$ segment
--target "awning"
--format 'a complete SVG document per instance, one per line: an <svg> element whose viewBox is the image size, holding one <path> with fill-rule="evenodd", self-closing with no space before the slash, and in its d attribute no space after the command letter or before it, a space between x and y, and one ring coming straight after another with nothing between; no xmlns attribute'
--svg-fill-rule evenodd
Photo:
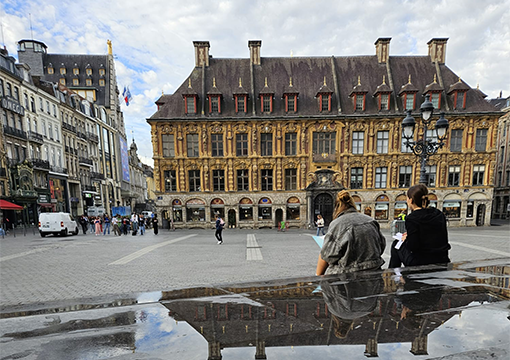
<svg viewBox="0 0 510 360"><path fill-rule="evenodd" d="M5 210L23 210L23 207L12 203L5 200L1 200L0 198L0 209Z"/></svg>

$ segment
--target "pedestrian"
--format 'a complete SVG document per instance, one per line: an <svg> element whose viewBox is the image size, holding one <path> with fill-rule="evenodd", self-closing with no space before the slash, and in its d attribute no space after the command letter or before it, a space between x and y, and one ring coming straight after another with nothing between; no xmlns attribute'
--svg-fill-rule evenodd
<svg viewBox="0 0 510 360"><path fill-rule="evenodd" d="M95 220L93 216L89 216L88 220L89 222L90 228L90 232L93 233L94 233L95 229L95 224L94 222Z"/></svg>
<svg viewBox="0 0 510 360"><path fill-rule="evenodd" d="M104 221L104 228L103 235L106 235L107 230L108 231L108 235L110 235L110 220L108 214L105 214L103 219Z"/></svg>
<svg viewBox="0 0 510 360"><path fill-rule="evenodd" d="M126 235L128 234L129 228L129 218L128 220L127 216L124 216L122 220L123 224L123 234Z"/></svg>
<svg viewBox="0 0 510 360"><path fill-rule="evenodd" d="M83 234L85 235L87 231L88 225L89 222L87 217L84 215L82 215L79 220L81 227L82 225Z"/></svg>
<svg viewBox="0 0 510 360"><path fill-rule="evenodd" d="M95 227L95 235L97 236L101 234L101 222L100 217L96 217L94 221Z"/></svg>
<svg viewBox="0 0 510 360"><path fill-rule="evenodd" d="M412 266L434 264L445 264L450 262L448 253L451 248L448 240L447 221L446 217L441 211L434 207L429 207L428 190L426 186L422 184L418 184L409 188L407 192L407 203L412 212L406 217L405 222L406 232L402 236L402 242L398 250L395 246L399 243L399 239L394 241L391 248L391 254L389 268L401 267L402 263L405 266Z"/></svg>
<svg viewBox="0 0 510 360"><path fill-rule="evenodd" d="M357 211L355 203L348 191L342 191L337 194L333 219L325 236L323 246L321 250L317 264L316 275L330 274L349 273L361 270L374 270L379 269L384 263L382 257L386 244L386 240L380 231L379 224L372 218Z"/></svg>
<svg viewBox="0 0 510 360"><path fill-rule="evenodd" d="M131 217L131 224L133 232L137 231L138 229L138 217L136 213L133 213Z"/></svg>
<svg viewBox="0 0 510 360"><path fill-rule="evenodd" d="M154 214L154 217L152 219L152 225L154 230L154 234L157 235L158 235L158 221L157 214Z"/></svg>
<svg viewBox="0 0 510 360"><path fill-rule="evenodd" d="M407 212L403 211L398 215L397 219L400 220L401 220L405 221L406 217L406 213Z"/></svg>
<svg viewBox="0 0 510 360"><path fill-rule="evenodd" d="M145 231L145 219L142 214L141 216L140 214L138 225L139 223L140 235L144 235Z"/></svg>
<svg viewBox="0 0 510 360"><path fill-rule="evenodd" d="M215 236L218 241L218 244L222 244L223 242L222 235L222 231L224 227L225 222L224 221L220 216L219 214L216 214L216 219L215 228L216 226Z"/></svg>
<svg viewBox="0 0 510 360"><path fill-rule="evenodd" d="M317 219L316 223L317 227L317 232L316 236L320 236L320 232L322 232L322 235L325 235L324 230L324 220L322 216L323 215L319 215L321 214L317 215Z"/></svg>
<svg viewBox="0 0 510 360"><path fill-rule="evenodd" d="M118 214L117 217L112 217L112 221L113 231L115 235L120 236L121 234L121 232L118 225Z"/></svg>

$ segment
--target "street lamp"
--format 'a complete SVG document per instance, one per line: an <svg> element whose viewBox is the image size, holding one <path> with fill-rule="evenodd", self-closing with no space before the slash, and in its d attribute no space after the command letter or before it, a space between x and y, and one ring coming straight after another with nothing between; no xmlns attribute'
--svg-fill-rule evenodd
<svg viewBox="0 0 510 360"><path fill-rule="evenodd" d="M435 129L438 141L434 141L427 139L427 128L431 121L434 107L430 99L430 95L427 95L425 101L420 107L422 117L423 131L423 138L414 142L413 140L416 123L415 119L411 115L411 110L407 110L407 115L402 122L403 137L405 140L405 145L413 151L413 153L421 159L420 179L420 183L425 184L427 183L425 168L429 157L437 153L437 151L445 145L444 139L445 141L447 134L447 130L449 126L448 120L444 116L444 112L440 113L440 118L436 121Z"/></svg>

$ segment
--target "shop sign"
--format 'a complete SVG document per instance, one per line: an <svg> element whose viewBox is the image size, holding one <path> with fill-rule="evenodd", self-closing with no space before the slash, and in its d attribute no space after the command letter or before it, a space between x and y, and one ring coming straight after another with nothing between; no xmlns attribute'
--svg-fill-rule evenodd
<svg viewBox="0 0 510 360"><path fill-rule="evenodd" d="M388 204L376 204L375 209L376 210L387 210L388 208Z"/></svg>
<svg viewBox="0 0 510 360"><path fill-rule="evenodd" d="M460 207L460 202L445 202L443 205L444 208L455 207Z"/></svg>
<svg viewBox="0 0 510 360"><path fill-rule="evenodd" d="M48 203L49 201L48 199L48 195L44 194L45 195L39 195L38 199L38 203Z"/></svg>
<svg viewBox="0 0 510 360"><path fill-rule="evenodd" d="M17 102L6 97L2 97L1 102L1 107L7 110L9 110L18 114L22 116L24 116L25 110L23 106L22 106Z"/></svg>

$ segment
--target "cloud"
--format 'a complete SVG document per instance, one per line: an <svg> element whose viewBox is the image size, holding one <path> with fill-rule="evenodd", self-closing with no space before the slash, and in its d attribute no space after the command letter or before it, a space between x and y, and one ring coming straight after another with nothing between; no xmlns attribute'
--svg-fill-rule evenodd
<svg viewBox="0 0 510 360"><path fill-rule="evenodd" d="M504 97L510 95L510 24L510 0L496 0L489 3L475 0L425 2L402 0L373 0L362 2L346 2L286 0L271 2L261 0L211 1L204 0L185 3L175 0L153 0L142 3L134 0L117 1L79 0L64 4L56 0L37 1L7 0L0 5L5 41L11 54L15 54L16 42L23 38L30 38L30 23L28 13L32 14L34 37L46 43L51 53L106 53L106 39L112 39L115 57L119 88L129 85L134 98L130 107L123 106L127 135L134 131L140 154L151 159L150 127L145 122L156 110L154 102L163 92L172 93L186 78L194 67L193 40L210 40L211 54L216 57L249 58L247 40L262 39L262 56L290 56L291 50L295 56L366 55L375 54L374 43L378 37L392 37L390 54L396 55L427 54L427 41L434 37L448 37L446 64L473 87L479 82L481 90L495 98L502 89Z"/></svg>

